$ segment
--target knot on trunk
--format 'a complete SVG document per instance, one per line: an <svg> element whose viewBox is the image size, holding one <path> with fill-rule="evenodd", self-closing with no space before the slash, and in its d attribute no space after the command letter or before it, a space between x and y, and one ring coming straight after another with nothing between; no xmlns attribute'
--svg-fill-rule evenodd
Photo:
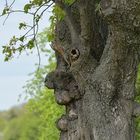
<svg viewBox="0 0 140 140"><path fill-rule="evenodd" d="M67 87L67 83L68 85L70 81L73 77L71 73L69 73L62 71L53 71L55 72L51 72L46 76L45 81L45 86L49 88L56 89L63 89Z"/></svg>
<svg viewBox="0 0 140 140"><path fill-rule="evenodd" d="M51 89L55 89L55 98L57 103L61 105L65 105L69 103L70 102L74 99L77 100L81 98L80 92L79 91L78 86L72 74L70 73L65 72L61 71L54 71L56 72L52 72L47 75L45 79L45 86Z"/></svg>
<svg viewBox="0 0 140 140"><path fill-rule="evenodd" d="M60 105L67 105L69 102L70 104L70 102L72 99L69 94L68 91L55 91L55 98L56 102Z"/></svg>
<svg viewBox="0 0 140 140"><path fill-rule="evenodd" d="M69 110L69 114L68 115L70 120L74 120L78 118L78 115L76 109L73 109L73 108Z"/></svg>
<svg viewBox="0 0 140 140"><path fill-rule="evenodd" d="M67 131L68 129L68 121L66 116L64 115L62 115L60 119L57 120L56 124L57 128L61 131Z"/></svg>

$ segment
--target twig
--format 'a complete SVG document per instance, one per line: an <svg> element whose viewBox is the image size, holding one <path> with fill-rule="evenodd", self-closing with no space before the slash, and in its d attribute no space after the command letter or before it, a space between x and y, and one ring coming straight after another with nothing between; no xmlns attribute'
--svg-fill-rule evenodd
<svg viewBox="0 0 140 140"><path fill-rule="evenodd" d="M15 0L12 0L14 1L10 4L9 9L12 7L15 2Z"/></svg>
<svg viewBox="0 0 140 140"><path fill-rule="evenodd" d="M8 7L8 3L7 0L5 0L5 4L7 8Z"/></svg>

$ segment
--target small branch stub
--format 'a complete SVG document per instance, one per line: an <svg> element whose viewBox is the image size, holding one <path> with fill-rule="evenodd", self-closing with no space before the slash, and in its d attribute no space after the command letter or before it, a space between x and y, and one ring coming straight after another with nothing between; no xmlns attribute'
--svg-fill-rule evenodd
<svg viewBox="0 0 140 140"><path fill-rule="evenodd" d="M69 111L69 118L73 120L77 119L78 117L76 110L72 109Z"/></svg>
<svg viewBox="0 0 140 140"><path fill-rule="evenodd" d="M81 99L81 95L77 84L78 83L72 82L70 84L69 82L70 91L69 89L69 94L72 99L77 100Z"/></svg>
<svg viewBox="0 0 140 140"><path fill-rule="evenodd" d="M55 98L56 102L60 105L67 105L69 102L70 104L71 98L69 95L68 91L61 91L63 92L56 91L55 94Z"/></svg>
<svg viewBox="0 0 140 140"><path fill-rule="evenodd" d="M63 116L59 119L58 120L56 123L57 128L62 131L67 131L68 129L68 121L65 115L61 115Z"/></svg>

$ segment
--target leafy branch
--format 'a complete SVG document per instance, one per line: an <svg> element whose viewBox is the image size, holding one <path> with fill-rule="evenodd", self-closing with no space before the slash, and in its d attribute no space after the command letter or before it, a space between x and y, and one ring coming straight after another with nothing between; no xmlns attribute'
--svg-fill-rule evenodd
<svg viewBox="0 0 140 140"><path fill-rule="evenodd" d="M14 13L22 13L30 15L32 18L32 25L28 25L27 23L23 22L19 23L19 30L26 30L25 34L21 35L20 37L14 36L11 38L8 44L3 46L3 52L5 55L5 61L7 61L13 58L16 53L17 53L20 55L23 51L27 50L31 50L36 47L38 54L39 62L39 66L40 64L41 59L40 56L40 50L36 39L38 34L39 23L45 12L50 8L52 12L52 16L50 16L50 22L51 22L50 26L47 31L47 37L49 42L51 42L54 40L55 36L55 31L56 23L59 21L64 19L65 15L65 11L61 10L63 9L59 7L61 6L53 3L61 0L32 0L24 5L23 10L22 9L18 9L14 10L13 8L13 4L14 6L16 0L13 0L13 1L10 5L7 0L5 0L5 6L0 17L5 16L7 16L6 17L3 23L4 24L10 15ZM74 3L76 1L74 0L62 0L63 4L70 5Z"/></svg>
<svg viewBox="0 0 140 140"><path fill-rule="evenodd" d="M7 61L12 58L13 58L14 54L18 52L20 55L24 50L28 49L30 50L36 47L38 52L39 60L39 65L40 63L40 59L39 46L38 48L36 37L38 33L38 28L39 22L44 13L53 5L53 2L50 3L50 0L49 1L37 0L29 1L31 2L25 5L24 6L23 10L13 10L12 7L15 2L15 0L8 6L8 4L6 0L6 5L3 10L2 15L1 13L0 17L5 16L7 17L5 19L3 23L4 25L9 16L13 13L22 13L20 12L31 15L32 17L33 22L32 25L29 25L26 23L25 22L19 23L19 27L20 31L22 29L27 30L25 34L19 37L13 36L10 40L8 44L3 46L3 52L5 55L5 61ZM34 12L30 12L33 11L34 9Z"/></svg>

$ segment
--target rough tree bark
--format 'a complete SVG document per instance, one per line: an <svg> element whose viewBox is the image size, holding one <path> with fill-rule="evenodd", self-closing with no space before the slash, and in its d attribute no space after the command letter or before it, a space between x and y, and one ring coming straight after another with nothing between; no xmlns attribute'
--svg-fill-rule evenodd
<svg viewBox="0 0 140 140"><path fill-rule="evenodd" d="M65 20L57 22L55 41L52 48L55 50L57 61L57 67L55 71L48 74L45 81L47 87L55 89L55 97L58 104L66 106L66 114L61 117L57 122L57 125L61 132L60 140L135 140L134 129L134 125L133 121L135 116L140 114L140 105L134 102L135 92L135 86L137 70L139 59L138 51L140 46L140 0L100 0L100 12L96 10L97 0L78 0L69 6L61 1L63 0L55 0L55 3L61 7L66 13Z"/></svg>

